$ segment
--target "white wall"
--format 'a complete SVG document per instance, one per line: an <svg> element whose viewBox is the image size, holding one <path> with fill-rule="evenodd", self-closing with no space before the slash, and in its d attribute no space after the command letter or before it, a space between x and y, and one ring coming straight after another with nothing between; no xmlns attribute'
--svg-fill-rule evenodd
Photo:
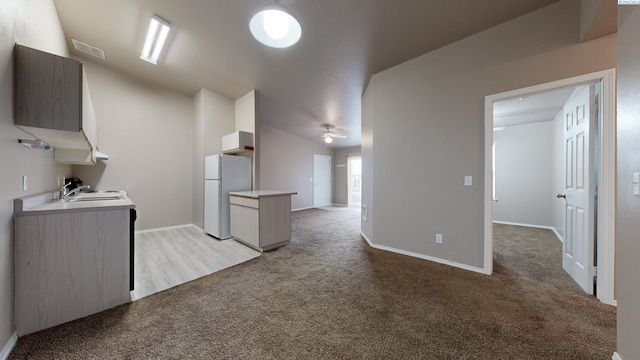
<svg viewBox="0 0 640 360"><path fill-rule="evenodd" d="M220 154L222 150L221 140L223 136L235 131L235 103L231 100L206 89L202 89L195 97L194 148L193 206L193 223L203 229L204 225L204 157L209 155Z"/></svg>
<svg viewBox="0 0 640 360"><path fill-rule="evenodd" d="M174 91L144 84L93 62L83 59L98 123L99 148L111 158L94 166L73 166L73 174L97 189L126 189L138 210L137 230L193 223L194 129L195 110L193 98Z"/></svg>
<svg viewBox="0 0 640 360"><path fill-rule="evenodd" d="M257 95L255 89L235 101L235 131L242 131L254 133L256 128L256 116L257 108L256 101Z"/></svg>
<svg viewBox="0 0 640 360"><path fill-rule="evenodd" d="M361 122L361 145L362 167L362 196L361 201L362 205L361 216L361 233L369 242L376 243L377 241L374 237L374 231L373 227L374 217L373 207L374 201L373 197L374 193L374 178L375 170L373 161L375 152L374 140L373 121L375 112L374 103L375 86L367 86L363 95L362 101Z"/></svg>
<svg viewBox="0 0 640 360"><path fill-rule="evenodd" d="M13 47L16 42L37 49L67 57L68 51L54 5L51 0L3 0L0 6L0 169L0 230L0 353L14 332L13 315L13 198L54 190L57 186L57 176L71 176L71 167L54 162L53 153L39 150L30 150L18 143L18 138L33 139L13 124ZM28 191L22 191L22 175L28 176Z"/></svg>
<svg viewBox="0 0 640 360"><path fill-rule="evenodd" d="M252 188L256 189L260 188L260 155L261 147L255 145L260 143L260 128L258 124L259 122L260 111L259 104L259 93L253 90L235 101L235 131L245 131L253 134L254 146L254 152L244 152L239 155L252 157Z"/></svg>
<svg viewBox="0 0 640 360"><path fill-rule="evenodd" d="M363 100L362 132L367 139L362 141L364 200L370 216L375 215L372 229L363 225L363 233L376 244L414 253L466 268L482 270L484 247L484 183L484 96L615 67L615 36L579 44L580 12L578 1L563 0L542 9L472 36L377 74L370 81ZM473 176L473 187L463 187L464 175ZM444 235L444 243L440 245L434 242L436 232Z"/></svg>
<svg viewBox="0 0 640 360"><path fill-rule="evenodd" d="M640 272L640 197L632 195L632 173L640 171L640 102L640 46L638 46L638 37L640 33L640 6L618 6L618 34L617 111L617 162L616 247L616 278L618 354L625 360L640 359L640 348L638 342L640 331L640 282L637 277Z"/></svg>
<svg viewBox="0 0 640 360"><path fill-rule="evenodd" d="M496 192L495 196L498 202L494 204L494 221L549 227L553 226L553 204L558 201L553 195L554 151L554 121L541 122L507 127L503 130L494 132L495 156L495 176Z"/></svg>
<svg viewBox="0 0 640 360"><path fill-rule="evenodd" d="M260 190L286 190L297 191L298 195L292 196L292 210L301 209L313 207L313 189L312 185L313 167L313 154L318 154L332 156L332 150L322 145L290 134L275 128L261 124L260 129L261 136L259 145L260 149L260 160L261 164L260 183Z"/></svg>

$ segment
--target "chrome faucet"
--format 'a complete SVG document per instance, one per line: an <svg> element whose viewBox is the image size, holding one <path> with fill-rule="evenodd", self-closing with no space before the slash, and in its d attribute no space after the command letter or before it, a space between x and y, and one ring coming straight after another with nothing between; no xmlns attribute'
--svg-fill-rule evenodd
<svg viewBox="0 0 640 360"><path fill-rule="evenodd" d="M90 185L88 185L80 186L69 191L67 191L67 186L71 185L71 181L59 189L59 199L62 201L66 201L70 195L72 195L84 189L90 189Z"/></svg>

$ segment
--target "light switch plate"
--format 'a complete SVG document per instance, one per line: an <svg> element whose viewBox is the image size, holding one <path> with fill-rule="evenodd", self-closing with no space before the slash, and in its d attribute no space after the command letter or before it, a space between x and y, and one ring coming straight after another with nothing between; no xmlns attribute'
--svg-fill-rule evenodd
<svg viewBox="0 0 640 360"><path fill-rule="evenodd" d="M640 183L640 173L638 172L634 173L633 174L633 178L632 183Z"/></svg>
<svg viewBox="0 0 640 360"><path fill-rule="evenodd" d="M464 186L472 186L472 176L465 176L464 179Z"/></svg>
<svg viewBox="0 0 640 360"><path fill-rule="evenodd" d="M28 184L27 181L27 177L26 175L22 177L22 190L25 191L28 189L27 184Z"/></svg>

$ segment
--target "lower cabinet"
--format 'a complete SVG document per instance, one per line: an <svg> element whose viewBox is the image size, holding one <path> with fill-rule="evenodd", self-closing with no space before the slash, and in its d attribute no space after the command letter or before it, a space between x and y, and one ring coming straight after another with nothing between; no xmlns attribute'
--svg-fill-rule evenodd
<svg viewBox="0 0 640 360"><path fill-rule="evenodd" d="M15 241L14 245L15 257L15 320L17 334L21 336L105 310L130 301L129 291L130 209L119 209L104 211L89 211L38 215L18 216L14 218Z"/></svg>
<svg viewBox="0 0 640 360"><path fill-rule="evenodd" d="M245 242L255 248L260 248L259 229L260 225L259 204L258 200L232 196L230 199L230 224L231 234L236 238L242 239Z"/></svg>
<svg viewBox="0 0 640 360"><path fill-rule="evenodd" d="M287 193L279 196L261 196L256 198L230 195L230 222L231 234L238 240L260 251L266 251L281 246L285 245L291 240L291 194Z"/></svg>

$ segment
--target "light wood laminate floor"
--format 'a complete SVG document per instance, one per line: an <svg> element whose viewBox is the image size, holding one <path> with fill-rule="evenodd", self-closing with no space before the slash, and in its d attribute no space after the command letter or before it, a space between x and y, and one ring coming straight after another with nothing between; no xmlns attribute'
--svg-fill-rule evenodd
<svg viewBox="0 0 640 360"><path fill-rule="evenodd" d="M218 240L205 234L203 230L194 225L140 232L135 233L135 272L134 289L131 293L131 300L133 301L195 279L258 257L261 253L231 239L225 240Z"/></svg>

